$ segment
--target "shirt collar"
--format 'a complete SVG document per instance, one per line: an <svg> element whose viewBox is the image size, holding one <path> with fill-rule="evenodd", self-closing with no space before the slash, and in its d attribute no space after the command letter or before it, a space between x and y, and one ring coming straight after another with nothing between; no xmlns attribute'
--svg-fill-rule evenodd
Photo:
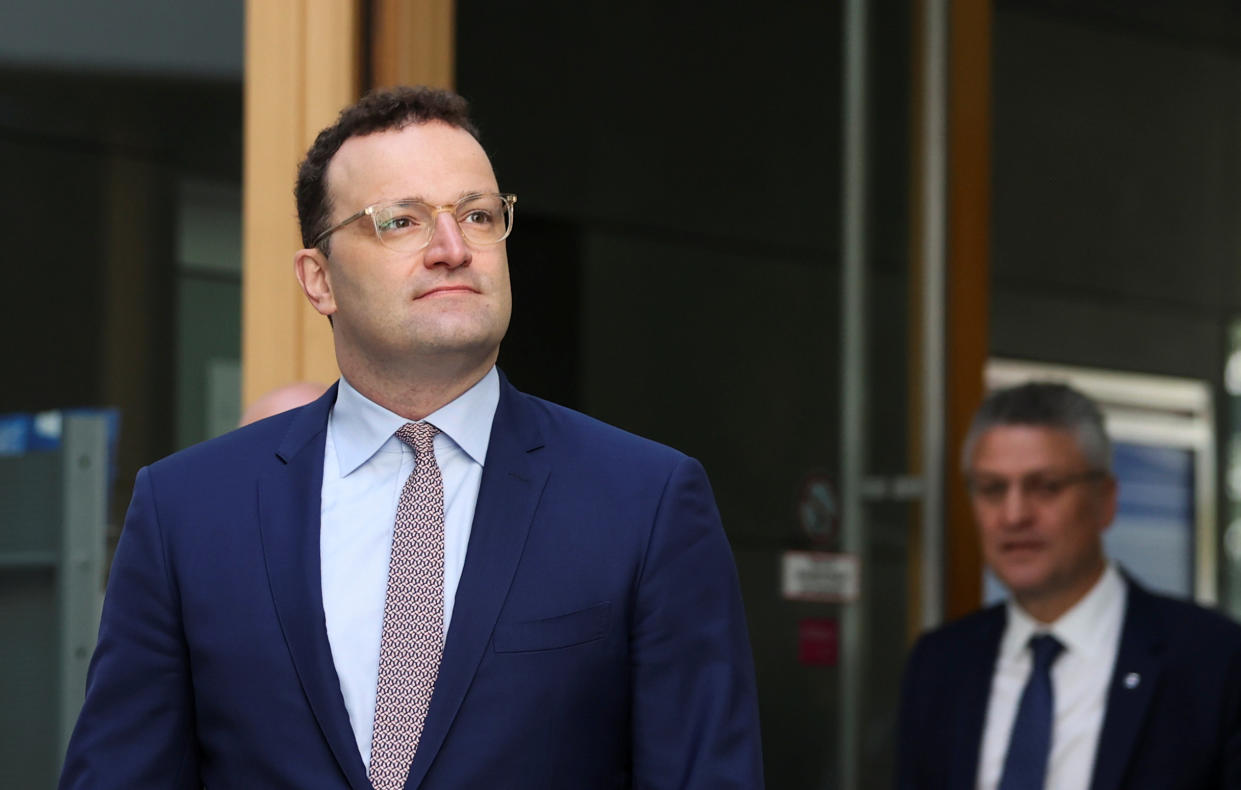
<svg viewBox="0 0 1241 790"><path fill-rule="evenodd" d="M1008 619L1000 650L1000 660L1007 661L1016 659L1026 647L1031 637L1037 633L1051 633L1064 645L1066 651L1087 657L1095 655L1106 649L1109 636L1114 634L1116 629L1109 626L1113 620L1118 627L1123 615L1127 592L1123 579L1112 563L1108 562L1101 577L1088 594L1053 623L1045 624L1034 619L1011 598L1007 604Z"/></svg>
<svg viewBox="0 0 1241 790"><path fill-rule="evenodd" d="M341 477L347 476L365 463L409 420L368 399L351 386L342 375L330 421ZM463 394L426 417L425 421L434 425L480 466L484 464L490 437L492 424L499 399L499 379L497 369L493 366L483 378Z"/></svg>

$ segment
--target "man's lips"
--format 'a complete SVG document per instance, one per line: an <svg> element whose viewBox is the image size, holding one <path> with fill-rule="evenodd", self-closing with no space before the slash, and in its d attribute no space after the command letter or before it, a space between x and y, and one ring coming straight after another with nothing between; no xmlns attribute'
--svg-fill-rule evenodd
<svg viewBox="0 0 1241 790"><path fill-rule="evenodd" d="M477 290L467 285L446 285L428 290L415 298L419 299L427 297L442 296L465 293L475 294L479 292Z"/></svg>
<svg viewBox="0 0 1241 790"><path fill-rule="evenodd" d="M1043 545L1041 541L1033 540L1016 540L1014 541L1007 541L1001 544L1000 548L1003 553L1013 553L1032 552L1040 550Z"/></svg>

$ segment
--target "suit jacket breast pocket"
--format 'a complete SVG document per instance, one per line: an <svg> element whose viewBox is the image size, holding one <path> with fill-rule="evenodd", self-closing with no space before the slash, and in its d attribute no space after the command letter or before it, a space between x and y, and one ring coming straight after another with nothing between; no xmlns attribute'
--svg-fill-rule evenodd
<svg viewBox="0 0 1241 790"><path fill-rule="evenodd" d="M610 602L603 602L590 607L558 616L531 621L500 623L496 625L493 638L494 651L502 653L551 650L569 647L601 639L606 633L610 616Z"/></svg>

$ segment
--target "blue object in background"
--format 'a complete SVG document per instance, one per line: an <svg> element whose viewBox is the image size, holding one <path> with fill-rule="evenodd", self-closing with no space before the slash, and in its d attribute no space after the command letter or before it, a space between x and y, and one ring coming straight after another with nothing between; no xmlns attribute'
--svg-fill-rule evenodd
<svg viewBox="0 0 1241 790"><path fill-rule="evenodd" d="M107 423L107 446L108 464L107 489L110 495L117 473L117 449L120 426L120 411L114 408L71 408L33 413L14 413L0 415L0 456L17 457L28 453L55 450L60 446L64 418L78 415L103 416Z"/></svg>
<svg viewBox="0 0 1241 790"><path fill-rule="evenodd" d="M1106 553L1147 588L1179 597L1192 598L1194 589L1196 529L1194 455L1190 449L1117 442L1114 446L1114 472L1119 482L1119 506L1115 522L1103 536Z"/></svg>
<svg viewBox="0 0 1241 790"><path fill-rule="evenodd" d="M0 456L19 456L26 453L30 445L33 422L33 415L27 414L6 414L0 416Z"/></svg>

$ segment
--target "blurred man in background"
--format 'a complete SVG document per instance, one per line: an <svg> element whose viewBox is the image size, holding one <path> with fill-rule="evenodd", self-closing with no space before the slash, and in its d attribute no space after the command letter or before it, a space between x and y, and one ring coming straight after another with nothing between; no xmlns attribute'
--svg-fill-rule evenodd
<svg viewBox="0 0 1241 790"><path fill-rule="evenodd" d="M992 393L975 416L964 446L963 461L985 562L1010 593L1010 599L923 636L914 647L906 671L901 708L897 786L902 790L957 788L961 790L1118 790L1122 788L1241 788L1241 628L1217 613L1146 591L1105 557L1102 537L1117 512L1117 483L1111 472L1111 447L1099 408L1081 393L1062 384L1032 383Z"/></svg>
<svg viewBox="0 0 1241 790"><path fill-rule="evenodd" d="M240 427L291 409L302 406L315 400L325 392L327 386L317 382L298 381L278 387L260 396L244 410L239 421Z"/></svg>

